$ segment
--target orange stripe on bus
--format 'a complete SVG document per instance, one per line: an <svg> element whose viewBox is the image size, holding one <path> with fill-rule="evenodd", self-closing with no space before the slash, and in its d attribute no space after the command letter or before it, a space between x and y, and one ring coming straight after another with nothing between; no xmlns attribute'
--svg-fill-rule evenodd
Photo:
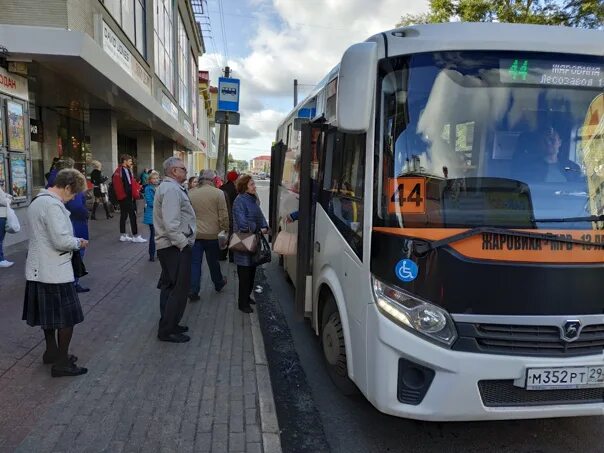
<svg viewBox="0 0 604 453"><path fill-rule="evenodd" d="M591 264L604 263L604 249L591 247L587 245L518 237L502 234L482 233L452 243L448 245L465 257L492 261L562 264L568 263L577 264ZM444 239L469 230L467 229L373 227L373 231L391 235L422 239L430 241ZM529 230L517 229L523 231L554 234L604 244L604 231L594 230Z"/></svg>

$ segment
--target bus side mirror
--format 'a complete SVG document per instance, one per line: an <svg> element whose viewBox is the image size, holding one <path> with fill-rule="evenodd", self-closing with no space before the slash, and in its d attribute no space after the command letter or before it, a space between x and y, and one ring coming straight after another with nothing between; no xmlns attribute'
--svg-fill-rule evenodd
<svg viewBox="0 0 604 453"><path fill-rule="evenodd" d="M337 84L336 118L338 130L347 133L361 133L368 130L372 115L373 100L375 89L377 66L377 44L373 42L364 42L353 45L347 49L341 60Z"/></svg>

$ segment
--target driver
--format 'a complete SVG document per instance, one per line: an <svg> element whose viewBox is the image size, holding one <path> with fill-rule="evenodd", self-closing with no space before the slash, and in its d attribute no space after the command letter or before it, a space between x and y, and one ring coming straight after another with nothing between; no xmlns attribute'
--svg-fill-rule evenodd
<svg viewBox="0 0 604 453"><path fill-rule="evenodd" d="M558 133L555 129L550 127L539 132L536 144L537 152L533 154L521 163L517 170L520 175L525 175L525 179L533 181L553 183L560 183L583 180L583 175L581 169L577 164L559 154L562 142Z"/></svg>

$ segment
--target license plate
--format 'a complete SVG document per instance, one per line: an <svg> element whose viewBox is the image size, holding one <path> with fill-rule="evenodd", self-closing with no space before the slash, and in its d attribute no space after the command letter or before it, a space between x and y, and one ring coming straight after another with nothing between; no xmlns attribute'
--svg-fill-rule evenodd
<svg viewBox="0 0 604 453"><path fill-rule="evenodd" d="M583 367L547 368L531 368L527 369L526 380L526 390L533 390L570 389L604 387L604 366L587 366Z"/></svg>

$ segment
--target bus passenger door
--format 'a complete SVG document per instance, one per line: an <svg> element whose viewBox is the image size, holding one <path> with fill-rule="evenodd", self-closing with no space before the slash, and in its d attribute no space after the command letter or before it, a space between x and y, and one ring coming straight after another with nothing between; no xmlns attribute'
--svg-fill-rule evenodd
<svg viewBox="0 0 604 453"><path fill-rule="evenodd" d="M301 134L301 146L298 228L296 271L295 285L296 289L295 297L296 315L301 319L308 313L312 312L312 279L314 244L314 235L315 213L319 187L319 168L322 151L322 138L326 129L326 125L320 124L307 123L302 125Z"/></svg>
<svg viewBox="0 0 604 453"><path fill-rule="evenodd" d="M282 167L286 149L286 145L280 140L279 142L274 144L271 149L270 185L269 198L269 224L272 235L276 236L279 230L278 208L279 206L279 188L282 177Z"/></svg>

